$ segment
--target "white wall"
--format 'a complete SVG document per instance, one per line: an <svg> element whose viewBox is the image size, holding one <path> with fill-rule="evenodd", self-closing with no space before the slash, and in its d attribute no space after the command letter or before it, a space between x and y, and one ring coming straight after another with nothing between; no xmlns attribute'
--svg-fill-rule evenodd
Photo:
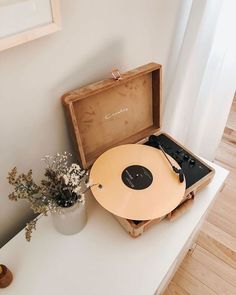
<svg viewBox="0 0 236 295"><path fill-rule="evenodd" d="M155 61L163 64L166 76L168 56L171 46L180 7L181 0L119 0L101 0L97 1L77 0L61 0L62 18L62 31L5 51L0 52L0 133L1 137L0 146L0 178L1 182L0 193L0 247L23 227L26 220L32 216L27 204L10 202L7 197L11 189L6 180L7 172L16 165L21 172L31 168L38 179L42 169L41 157L46 154L51 154L70 149L69 138L67 133L66 124L60 98L62 94L69 90L107 77L112 67L117 66L122 72L151 61Z"/></svg>

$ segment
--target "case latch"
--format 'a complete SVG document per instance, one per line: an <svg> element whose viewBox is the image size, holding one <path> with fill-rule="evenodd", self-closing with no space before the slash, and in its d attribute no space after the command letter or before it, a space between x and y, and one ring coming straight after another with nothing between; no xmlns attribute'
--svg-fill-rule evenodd
<svg viewBox="0 0 236 295"><path fill-rule="evenodd" d="M113 69L111 73L112 75L115 80L119 80L118 81L123 79L118 69L116 68L117 69Z"/></svg>

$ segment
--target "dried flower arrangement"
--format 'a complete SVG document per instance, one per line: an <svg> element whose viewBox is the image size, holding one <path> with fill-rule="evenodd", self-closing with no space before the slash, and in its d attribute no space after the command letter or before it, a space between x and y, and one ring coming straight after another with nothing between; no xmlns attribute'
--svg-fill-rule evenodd
<svg viewBox="0 0 236 295"><path fill-rule="evenodd" d="M41 185L37 185L32 178L32 170L29 170L27 174L22 173L18 175L16 166L9 172L7 178L9 183L14 187L14 191L8 196L11 201L24 200L30 202L32 211L35 213L42 214L26 224L25 235L27 241L30 241L33 229L36 229L37 220L42 216L46 216L50 213L56 212L60 213L60 208L72 207L77 202L83 203L85 200L85 193L89 188L87 171L82 169L77 163L69 164L68 160L71 155L65 151L62 155L58 153L54 156L45 156L42 160L46 162L46 167L44 175L46 179L41 180Z"/></svg>

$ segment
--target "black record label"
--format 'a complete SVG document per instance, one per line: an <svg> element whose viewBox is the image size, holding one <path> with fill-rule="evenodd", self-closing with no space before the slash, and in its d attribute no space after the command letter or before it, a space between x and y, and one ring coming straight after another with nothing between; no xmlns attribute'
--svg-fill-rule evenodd
<svg viewBox="0 0 236 295"><path fill-rule="evenodd" d="M139 165L133 165L124 169L121 176L123 183L130 188L136 190L140 190L144 189L148 187L152 184L153 178L152 174L149 169Z"/></svg>

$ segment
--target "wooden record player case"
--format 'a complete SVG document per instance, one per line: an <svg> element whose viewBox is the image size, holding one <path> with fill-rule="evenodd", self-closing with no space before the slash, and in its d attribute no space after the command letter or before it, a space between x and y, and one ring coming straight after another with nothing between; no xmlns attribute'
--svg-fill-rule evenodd
<svg viewBox="0 0 236 295"><path fill-rule="evenodd" d="M103 80L69 92L62 96L62 101L65 108L72 135L77 152L78 159L82 167L86 169L90 168L96 159L104 152L112 147L123 144L134 143L145 143L150 135L155 134L157 135L161 133L161 107L162 103L161 94L162 90L161 65L154 63L148 64L127 72L121 75L117 70L112 73L113 78ZM193 202L195 192L210 182L214 174L214 170L208 166L211 172L195 184L187 189L182 201L180 205L166 216L153 220L148 220L137 222L116 216L115 217L125 229L132 237L136 237L140 235L153 224L158 222L164 218L174 219L185 211ZM164 134L174 141L176 141L168 135ZM188 150L189 154L197 157ZM184 146L177 144L187 150Z"/></svg>

